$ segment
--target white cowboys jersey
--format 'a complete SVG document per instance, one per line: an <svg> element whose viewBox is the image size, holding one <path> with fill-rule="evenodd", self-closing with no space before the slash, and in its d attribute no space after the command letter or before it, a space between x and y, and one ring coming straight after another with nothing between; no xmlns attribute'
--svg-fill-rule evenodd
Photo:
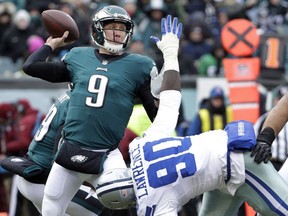
<svg viewBox="0 0 288 216"><path fill-rule="evenodd" d="M137 215L157 215L169 212L173 215L177 215L177 209L192 198L205 192L215 189L222 189L233 195L239 186L243 184L245 179L244 161L243 154L240 154L231 152L231 178L227 185L225 185L227 153L227 141L228 139L226 131L220 130L215 130L195 136L187 137L174 137L159 139L154 141L150 141L148 136L140 139L135 139L129 146L132 174L137 200Z"/></svg>

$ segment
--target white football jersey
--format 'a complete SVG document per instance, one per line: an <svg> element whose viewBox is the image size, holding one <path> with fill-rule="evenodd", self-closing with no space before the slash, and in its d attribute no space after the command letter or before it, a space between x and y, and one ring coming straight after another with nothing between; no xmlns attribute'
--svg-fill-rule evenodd
<svg viewBox="0 0 288 216"><path fill-rule="evenodd" d="M205 192L216 189L222 189L228 193L234 194L238 187L244 183L245 178L244 161L243 154L235 153L231 152L231 178L227 185L225 184L227 157L227 141L228 139L226 131L220 130L216 130L194 136L184 137L173 137L160 139L152 141L151 136L135 139L129 146L132 174L137 200L137 215L157 215L161 214L172 215L177 215L177 210L192 198Z"/></svg>

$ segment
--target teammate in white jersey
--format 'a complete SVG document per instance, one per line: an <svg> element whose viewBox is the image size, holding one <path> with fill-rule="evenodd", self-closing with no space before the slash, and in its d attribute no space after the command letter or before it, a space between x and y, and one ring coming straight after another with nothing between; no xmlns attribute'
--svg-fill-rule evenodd
<svg viewBox="0 0 288 216"><path fill-rule="evenodd" d="M137 215L144 216L177 216L178 209L192 198L205 192L212 191L203 202L200 215L204 216L211 215L231 216L243 201L247 201L254 209L264 215L288 215L288 186L270 163L258 165L250 155L250 151L254 148L256 141L252 123L245 121L240 121L229 123L224 130L217 130L204 133L200 135L183 137L171 137L176 125L181 98L180 89L180 80L177 56L181 25L174 19L172 25L170 17L162 20L162 39L155 42L164 55L164 66L167 71L163 74L163 81L161 89L159 110L153 123L141 138L137 138L130 144L129 149L131 161L130 170L113 170L103 173L99 179L96 192L103 205L109 208L118 209L133 205L133 199L136 199ZM219 196L213 197L217 192ZM166 61L168 55L170 61Z"/></svg>

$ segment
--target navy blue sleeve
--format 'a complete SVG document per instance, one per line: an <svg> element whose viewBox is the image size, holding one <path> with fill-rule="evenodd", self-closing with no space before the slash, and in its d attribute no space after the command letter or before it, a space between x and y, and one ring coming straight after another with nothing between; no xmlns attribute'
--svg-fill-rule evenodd
<svg viewBox="0 0 288 216"><path fill-rule="evenodd" d="M150 80L146 80L140 87L137 92L137 95L141 101L146 112L151 122L153 121L157 113L157 107L156 107L154 102L154 98L151 93L150 84Z"/></svg>
<svg viewBox="0 0 288 216"><path fill-rule="evenodd" d="M66 66L63 62L46 62L47 57L52 53L52 50L50 46L46 45L45 45L30 55L23 65L23 70L26 74L30 76L35 77L51 82L69 82L70 80L70 75L68 70Z"/></svg>

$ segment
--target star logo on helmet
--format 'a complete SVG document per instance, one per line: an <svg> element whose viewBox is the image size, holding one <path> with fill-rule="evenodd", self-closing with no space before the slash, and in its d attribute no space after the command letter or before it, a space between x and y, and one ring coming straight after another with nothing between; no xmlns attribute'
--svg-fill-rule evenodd
<svg viewBox="0 0 288 216"><path fill-rule="evenodd" d="M75 155L71 157L71 161L73 162L82 163L84 162L89 158L83 155Z"/></svg>
<svg viewBox="0 0 288 216"><path fill-rule="evenodd" d="M120 191L122 192L123 197L128 197L128 190L127 189L125 190Z"/></svg>

